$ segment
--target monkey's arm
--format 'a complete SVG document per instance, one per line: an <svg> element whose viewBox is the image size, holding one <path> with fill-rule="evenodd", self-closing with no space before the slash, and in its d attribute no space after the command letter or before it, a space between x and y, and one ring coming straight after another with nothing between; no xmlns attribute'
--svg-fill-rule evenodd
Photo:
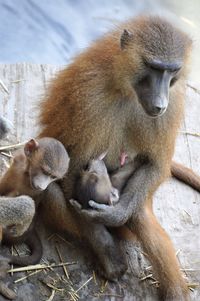
<svg viewBox="0 0 200 301"><path fill-rule="evenodd" d="M139 161L131 161L115 171L110 175L110 179L113 186L119 190L119 192L121 192L128 180L136 169L139 167Z"/></svg>
<svg viewBox="0 0 200 301"><path fill-rule="evenodd" d="M162 164L158 165L157 162L150 161L145 163L139 168L136 171L130 179L124 189L119 202L114 206L110 206L102 204L98 204L93 201L89 202L90 206L94 208L91 210L82 210L79 203L78 205L74 199L69 202L83 215L94 222L101 223L107 226L112 227L117 227L125 224L132 215L135 216L140 212L140 210L144 205L145 201L150 193L151 195L163 181L166 176L167 172L161 168Z"/></svg>

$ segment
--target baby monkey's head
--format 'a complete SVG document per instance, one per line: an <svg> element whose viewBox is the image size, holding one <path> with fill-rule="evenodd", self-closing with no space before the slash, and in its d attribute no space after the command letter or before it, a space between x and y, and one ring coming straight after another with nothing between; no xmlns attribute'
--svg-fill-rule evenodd
<svg viewBox="0 0 200 301"><path fill-rule="evenodd" d="M37 139L38 140L32 139L25 144L24 151L26 157L28 162L27 167L27 171L29 175L31 185L33 189L41 191L46 189L49 184L54 181L63 178L68 169L70 159L66 150L62 143L55 139L46 137L45 138Z"/></svg>
<svg viewBox="0 0 200 301"><path fill-rule="evenodd" d="M117 189L113 187L105 164L103 160L106 154L105 152L96 159L90 160L87 166L81 173L77 182L75 189L75 193L74 197L81 203L84 208L89 208L88 202L93 199L95 202L100 203L112 205L119 200L119 194Z"/></svg>

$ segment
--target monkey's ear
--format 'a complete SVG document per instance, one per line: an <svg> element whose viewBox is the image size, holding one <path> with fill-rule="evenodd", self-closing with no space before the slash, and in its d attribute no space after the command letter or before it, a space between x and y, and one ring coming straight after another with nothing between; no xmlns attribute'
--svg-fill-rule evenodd
<svg viewBox="0 0 200 301"><path fill-rule="evenodd" d="M30 156L37 148L38 150L39 143L34 139L29 140L25 145L24 148L24 152L27 157L31 157Z"/></svg>
<svg viewBox="0 0 200 301"><path fill-rule="evenodd" d="M102 153L98 158L98 160L103 160L107 154L108 151L106 151Z"/></svg>
<svg viewBox="0 0 200 301"><path fill-rule="evenodd" d="M93 173L90 175L90 183L93 185L98 182L98 178L97 174Z"/></svg>
<svg viewBox="0 0 200 301"><path fill-rule="evenodd" d="M129 31L125 29L124 30L121 36L120 41L120 46L123 51L132 39L133 41L133 34Z"/></svg>

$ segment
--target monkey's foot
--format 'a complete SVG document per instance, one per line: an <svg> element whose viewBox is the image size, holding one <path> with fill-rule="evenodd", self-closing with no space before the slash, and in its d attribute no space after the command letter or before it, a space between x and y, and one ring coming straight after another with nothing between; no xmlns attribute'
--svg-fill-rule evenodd
<svg viewBox="0 0 200 301"><path fill-rule="evenodd" d="M125 263L119 263L116 265L111 265L109 262L109 265L105 268L107 269L102 268L98 266L97 269L98 274L107 280L113 281L114 282L119 280L125 273L127 269L127 264Z"/></svg>
<svg viewBox="0 0 200 301"><path fill-rule="evenodd" d="M100 275L104 278L111 281L116 281L122 277L124 275L128 268L125 256L124 256L123 252L119 252L119 250L115 251L113 249L111 256L105 256L103 261L104 262L97 266L97 270Z"/></svg>

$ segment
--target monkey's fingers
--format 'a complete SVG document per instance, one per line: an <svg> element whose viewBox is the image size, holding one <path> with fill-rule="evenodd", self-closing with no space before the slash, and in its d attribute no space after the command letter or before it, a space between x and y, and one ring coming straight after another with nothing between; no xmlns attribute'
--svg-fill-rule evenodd
<svg viewBox="0 0 200 301"><path fill-rule="evenodd" d="M15 292L6 286L6 285L1 279L0 281L0 294L1 294L8 299L10 299L11 300L16 298L17 296Z"/></svg>
<svg viewBox="0 0 200 301"><path fill-rule="evenodd" d="M94 202L96 201L90 200L89 203L90 207L91 207L98 210L106 210L111 207L109 206L111 205L102 204Z"/></svg>
<svg viewBox="0 0 200 301"><path fill-rule="evenodd" d="M77 201L73 199L70 199L69 201L72 206L78 211L80 212L82 208L81 204Z"/></svg>
<svg viewBox="0 0 200 301"><path fill-rule="evenodd" d="M90 220L92 222L100 223L105 225L109 227L112 227L121 226L122 224L119 213L115 214L115 210L116 210L114 206L104 205L97 204L98 207L101 207L101 209L97 208L95 208L96 204L94 201L90 201L93 208L91 209L82 209L81 205L76 201L72 199L69 202L75 209L78 212L88 220Z"/></svg>

